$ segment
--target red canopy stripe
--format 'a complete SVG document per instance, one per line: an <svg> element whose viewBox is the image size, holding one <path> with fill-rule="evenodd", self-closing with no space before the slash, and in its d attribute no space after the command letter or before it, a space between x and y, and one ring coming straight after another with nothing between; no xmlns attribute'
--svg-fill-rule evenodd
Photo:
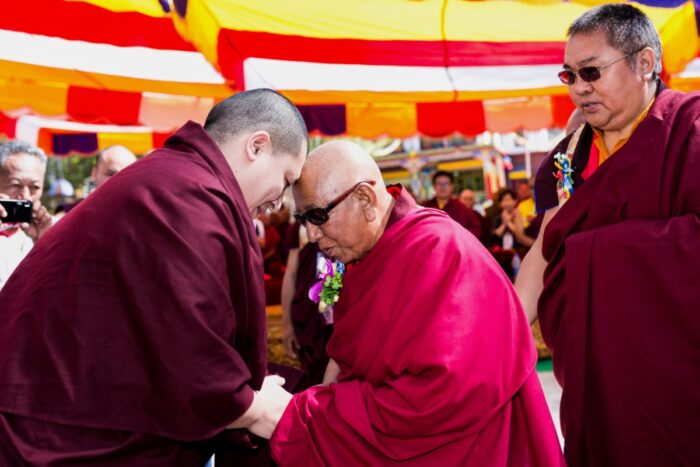
<svg viewBox="0 0 700 467"><path fill-rule="evenodd" d="M224 72L231 64L249 57L329 63L377 65L444 66L488 66L507 65L560 64L563 58L565 42L501 42L441 41L373 40L317 38L269 33L221 29L219 33L219 63ZM446 63L445 58L446 49L448 58Z"/></svg>
<svg viewBox="0 0 700 467"><path fill-rule="evenodd" d="M122 47L139 46L165 50L195 51L192 45L185 41L176 31L171 18L166 16L158 18L135 12L115 12L86 3L56 0L6 1L0 19L0 29L88 42L109 44Z"/></svg>
<svg viewBox="0 0 700 467"><path fill-rule="evenodd" d="M138 123L141 98L141 93L103 90L73 86L68 88L67 112L73 120L97 123L133 124Z"/></svg>
<svg viewBox="0 0 700 467"><path fill-rule="evenodd" d="M468 101L466 102L444 103L419 103L416 105L417 115L417 126L420 133L430 136L439 137L448 135L457 131L465 135L474 135L482 133L486 130L484 107L482 101Z"/></svg>

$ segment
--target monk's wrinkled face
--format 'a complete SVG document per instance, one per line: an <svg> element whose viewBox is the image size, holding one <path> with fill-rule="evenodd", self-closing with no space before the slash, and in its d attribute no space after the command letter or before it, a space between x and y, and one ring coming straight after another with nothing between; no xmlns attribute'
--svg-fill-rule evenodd
<svg viewBox="0 0 700 467"><path fill-rule="evenodd" d="M625 52L610 46L604 32L595 32L588 34L576 34L569 39L566 46L564 68L575 72L584 67L601 67L611 64L600 71L601 77L595 81L587 82L577 76L573 85L568 85L568 91L572 100L581 111L584 117L593 127L606 131L621 131L636 120L645 97L643 74L631 68L627 60L623 59L615 63L610 63L624 56Z"/></svg>
<svg viewBox="0 0 700 467"><path fill-rule="evenodd" d="M45 170L45 166L38 157L24 153L10 155L0 169L0 192L8 196L12 199L23 200L30 200L33 202L40 199L43 192Z"/></svg>
<svg viewBox="0 0 700 467"><path fill-rule="evenodd" d="M317 242L320 249L328 256L336 259L346 264L364 257L372 249L374 240L372 228L357 190L355 190L339 204L328 213L328 220L319 226L307 221L306 225L308 240L312 242ZM352 186L340 186L336 189L316 191L313 183L304 183L302 178L302 183L294 188L294 194L297 212L304 212L311 208L324 207Z"/></svg>

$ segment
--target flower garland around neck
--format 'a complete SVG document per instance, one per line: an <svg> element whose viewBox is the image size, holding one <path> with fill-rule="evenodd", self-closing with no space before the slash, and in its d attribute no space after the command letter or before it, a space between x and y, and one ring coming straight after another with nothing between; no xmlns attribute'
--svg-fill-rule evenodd
<svg viewBox="0 0 700 467"><path fill-rule="evenodd" d="M318 267L319 271L317 278L320 279L309 289L308 296L312 301L319 304L319 312L324 313L330 310L334 304L338 301L340 290L343 286L342 281L345 270L345 266L339 261L334 261L324 256Z"/></svg>

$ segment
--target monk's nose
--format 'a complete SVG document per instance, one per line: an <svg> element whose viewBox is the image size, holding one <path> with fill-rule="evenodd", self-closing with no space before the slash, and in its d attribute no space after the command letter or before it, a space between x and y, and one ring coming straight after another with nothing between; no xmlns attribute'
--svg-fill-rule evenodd
<svg viewBox="0 0 700 467"><path fill-rule="evenodd" d="M574 92L578 95L584 95L588 93L593 89L591 83L585 81L578 76L574 84L570 87L572 87Z"/></svg>
<svg viewBox="0 0 700 467"><path fill-rule="evenodd" d="M307 232L307 236L310 242L314 243L321 239L323 235L321 228L309 222L306 224Z"/></svg>

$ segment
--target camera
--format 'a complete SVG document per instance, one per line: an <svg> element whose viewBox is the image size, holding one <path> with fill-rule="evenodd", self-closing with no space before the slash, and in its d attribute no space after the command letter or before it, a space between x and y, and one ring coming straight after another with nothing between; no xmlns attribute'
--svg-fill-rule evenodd
<svg viewBox="0 0 700 467"><path fill-rule="evenodd" d="M0 219L4 223L26 223L31 222L32 216L32 202L28 200L22 200L0 199L0 203L8 214Z"/></svg>

